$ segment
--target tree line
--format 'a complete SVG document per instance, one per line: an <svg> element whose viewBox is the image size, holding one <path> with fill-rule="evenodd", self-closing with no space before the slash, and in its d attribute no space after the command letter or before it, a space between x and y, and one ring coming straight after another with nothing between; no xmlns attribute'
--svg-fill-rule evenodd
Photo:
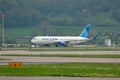
<svg viewBox="0 0 120 80"><path fill-rule="evenodd" d="M5 17L5 27L22 27L27 26L27 27L31 26L35 26L40 25L41 22L47 22L51 25L72 26L85 25L89 23L90 23L94 26L106 27L110 27L119 26L120 24L120 4L119 6L120 1L118 0L0 0L0 25L2 22L2 16L4 13Z"/></svg>

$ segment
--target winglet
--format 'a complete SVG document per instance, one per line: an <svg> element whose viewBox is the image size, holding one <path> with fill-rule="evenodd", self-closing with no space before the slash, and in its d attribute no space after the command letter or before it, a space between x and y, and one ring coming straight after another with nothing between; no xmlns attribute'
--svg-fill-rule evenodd
<svg viewBox="0 0 120 80"><path fill-rule="evenodd" d="M87 38L90 30L90 26L92 25L88 24L84 29L80 35L80 37L84 37Z"/></svg>

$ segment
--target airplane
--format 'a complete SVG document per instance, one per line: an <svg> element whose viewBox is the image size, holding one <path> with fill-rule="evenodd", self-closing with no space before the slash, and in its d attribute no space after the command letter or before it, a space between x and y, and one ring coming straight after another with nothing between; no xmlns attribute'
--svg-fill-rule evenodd
<svg viewBox="0 0 120 80"><path fill-rule="evenodd" d="M37 44L42 44L46 45L55 44L57 46L66 46L70 45L77 44L89 41L88 35L90 30L90 26L92 25L88 24L84 29L80 35L78 36L37 36L32 38L31 42Z"/></svg>

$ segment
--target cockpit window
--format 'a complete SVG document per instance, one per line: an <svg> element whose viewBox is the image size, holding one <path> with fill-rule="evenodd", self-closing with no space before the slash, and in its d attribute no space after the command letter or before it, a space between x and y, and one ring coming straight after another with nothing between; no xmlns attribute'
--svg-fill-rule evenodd
<svg viewBox="0 0 120 80"><path fill-rule="evenodd" d="M38 38L34 37L33 40L36 40Z"/></svg>

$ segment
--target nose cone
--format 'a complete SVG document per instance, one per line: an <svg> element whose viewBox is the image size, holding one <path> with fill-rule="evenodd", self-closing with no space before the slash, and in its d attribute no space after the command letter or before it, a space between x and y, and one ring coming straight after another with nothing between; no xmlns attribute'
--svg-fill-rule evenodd
<svg viewBox="0 0 120 80"><path fill-rule="evenodd" d="M35 43L36 42L34 38L30 41L33 43Z"/></svg>
<svg viewBox="0 0 120 80"><path fill-rule="evenodd" d="M34 41L35 40L31 39L31 42L34 43Z"/></svg>

